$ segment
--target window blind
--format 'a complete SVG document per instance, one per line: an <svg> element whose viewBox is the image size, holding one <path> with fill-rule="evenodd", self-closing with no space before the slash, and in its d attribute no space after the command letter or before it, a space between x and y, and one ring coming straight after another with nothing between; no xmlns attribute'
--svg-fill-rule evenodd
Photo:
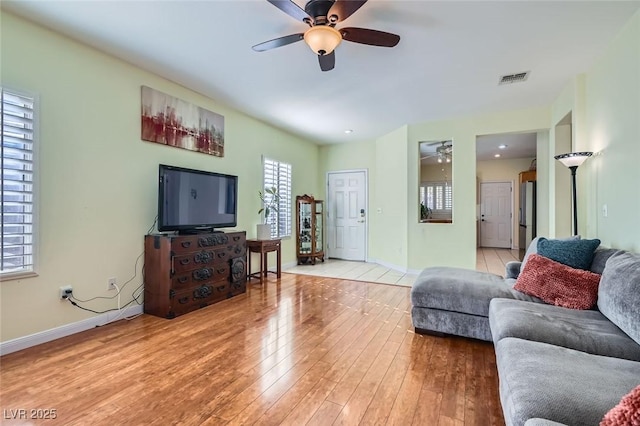
<svg viewBox="0 0 640 426"><path fill-rule="evenodd" d="M424 203L426 207L430 208L435 212L450 212L452 209L452 186L447 182L424 182L420 188L420 201Z"/></svg>
<svg viewBox="0 0 640 426"><path fill-rule="evenodd" d="M267 220L271 225L271 238L280 238L291 235L292 217L291 209L292 201L291 181L292 179L292 168L290 164L279 162L268 158L264 158L264 190L275 187L280 198L277 212L271 212Z"/></svg>
<svg viewBox="0 0 640 426"><path fill-rule="evenodd" d="M0 257L0 274L32 272L34 268L34 193L34 143L33 139L34 119L34 99L1 88L1 124L2 132L1 159L2 171L0 188L2 217L0 223L1 252Z"/></svg>

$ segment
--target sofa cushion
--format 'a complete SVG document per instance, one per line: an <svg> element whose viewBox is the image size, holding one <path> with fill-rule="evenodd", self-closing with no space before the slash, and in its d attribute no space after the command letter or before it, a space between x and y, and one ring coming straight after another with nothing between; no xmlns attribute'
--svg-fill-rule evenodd
<svg viewBox="0 0 640 426"><path fill-rule="evenodd" d="M607 260L598 291L598 309L610 320L633 339L640 344L640 254L620 251L614 254Z"/></svg>
<svg viewBox="0 0 640 426"><path fill-rule="evenodd" d="M628 394L623 397L619 404L610 410L601 421L600 426L633 426L640 425L640 384Z"/></svg>
<svg viewBox="0 0 640 426"><path fill-rule="evenodd" d="M598 311L592 310L577 310L530 302L506 299L493 299L490 304L489 317L492 338L495 344L503 338L512 337L552 344L597 355L608 356L636 361L640 361L640 346Z"/></svg>
<svg viewBox="0 0 640 426"><path fill-rule="evenodd" d="M542 237L537 237L532 240L527 249L523 258L522 262L520 266L520 270L521 272L524 268L528 259L531 254L538 254L538 242ZM551 240L552 242L557 240L562 241L571 241L578 240L581 238L578 234L577 236L572 236L564 238ZM516 276L512 278L517 278Z"/></svg>
<svg viewBox="0 0 640 426"><path fill-rule="evenodd" d="M411 290L411 298L412 306L438 309L444 311L450 311L488 317L489 305L492 298L499 297L522 300L535 301L533 297L516 291L498 275L466 269L449 267L430 267L424 269L416 279Z"/></svg>
<svg viewBox="0 0 640 426"><path fill-rule="evenodd" d="M500 394L506 425L523 425L529 418L540 418L571 425L597 425L608 411L618 403L623 396L640 383L640 363L616 358L594 355L549 344L514 338L504 338L496 344L496 358L499 376Z"/></svg>
<svg viewBox="0 0 640 426"><path fill-rule="evenodd" d="M589 269L592 272L602 275L605 267L606 261L614 254L622 250L607 248L600 247L594 252L594 256L591 265Z"/></svg>
<svg viewBox="0 0 640 426"><path fill-rule="evenodd" d="M574 309L591 309L597 302L598 286L601 276L592 272L567 266L537 254L531 254L526 266L517 279L514 289L539 298L548 303Z"/></svg>
<svg viewBox="0 0 640 426"><path fill-rule="evenodd" d="M593 239L565 240L552 240L541 237L538 241L537 246L538 254L571 267L586 270L590 268L594 255L594 253L600 244L600 239Z"/></svg>
<svg viewBox="0 0 640 426"><path fill-rule="evenodd" d="M417 332L436 332L472 338L489 342L493 341L489 325L489 320L486 316L482 316L464 313L414 306L411 312L412 323Z"/></svg>

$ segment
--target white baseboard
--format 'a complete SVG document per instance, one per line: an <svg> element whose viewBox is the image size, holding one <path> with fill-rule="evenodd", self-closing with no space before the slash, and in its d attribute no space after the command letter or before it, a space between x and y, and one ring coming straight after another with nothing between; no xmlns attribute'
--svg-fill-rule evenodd
<svg viewBox="0 0 640 426"><path fill-rule="evenodd" d="M402 273L405 274L407 273L407 268L398 266L384 261L376 260L372 263L375 263L379 265Z"/></svg>
<svg viewBox="0 0 640 426"><path fill-rule="evenodd" d="M286 271L286 269L292 268L298 265L297 262L298 261L293 261L281 265L281 271L287 272ZM275 271L276 268L274 266L273 270Z"/></svg>
<svg viewBox="0 0 640 426"><path fill-rule="evenodd" d="M76 322L26 336L3 342L0 342L0 356L15 352L77 333L99 326L104 325L116 320L143 313L143 305L136 305L124 309L120 312L110 312L102 314Z"/></svg>

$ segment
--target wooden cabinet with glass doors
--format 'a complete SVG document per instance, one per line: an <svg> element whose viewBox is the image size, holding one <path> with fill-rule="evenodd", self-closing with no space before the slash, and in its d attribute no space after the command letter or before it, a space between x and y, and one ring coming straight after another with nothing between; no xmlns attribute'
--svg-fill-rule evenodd
<svg viewBox="0 0 640 426"><path fill-rule="evenodd" d="M312 196L306 195L296 197L296 243L298 264L308 263L315 264L317 259L324 261L324 210L323 212L324 204L322 200L315 200Z"/></svg>

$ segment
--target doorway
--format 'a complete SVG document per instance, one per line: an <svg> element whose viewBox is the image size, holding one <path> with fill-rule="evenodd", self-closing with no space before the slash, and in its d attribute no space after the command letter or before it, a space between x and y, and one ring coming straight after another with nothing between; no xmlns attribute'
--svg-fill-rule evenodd
<svg viewBox="0 0 640 426"><path fill-rule="evenodd" d="M512 244L513 213L512 212L512 182L482 182L480 185L480 247L511 248Z"/></svg>
<svg viewBox="0 0 640 426"><path fill-rule="evenodd" d="M355 171L329 172L327 176L328 184L327 213L327 249L329 258L357 261L366 261L367 235L367 170L357 170Z"/></svg>

